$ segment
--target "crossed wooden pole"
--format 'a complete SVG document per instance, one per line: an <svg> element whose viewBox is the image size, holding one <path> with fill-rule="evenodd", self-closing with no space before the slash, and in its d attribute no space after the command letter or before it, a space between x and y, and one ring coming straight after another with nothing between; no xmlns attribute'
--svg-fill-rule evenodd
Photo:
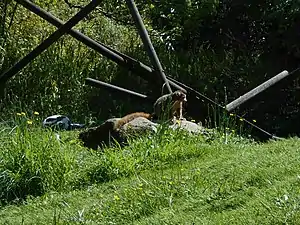
<svg viewBox="0 0 300 225"><path fill-rule="evenodd" d="M240 106L272 86L274 86L282 80L295 74L296 70L291 73L284 71L275 76L247 93L223 107L219 105L212 100L188 86L177 81L172 78L165 75L164 71L147 32L137 8L133 0L126 0L126 3L129 8L136 26L152 64L152 67L148 66L137 60L115 50L86 36L78 31L72 28L97 7L101 2L101 0L93 0L83 8L75 15L65 23L28 0L14 0L27 9L39 16L58 28L56 31L24 57L7 70L0 75L0 87L4 88L7 81L19 72L32 61L55 42L62 36L67 33L84 44L123 67L134 72L146 80L153 82L159 85L166 84L169 93L172 93L171 86L187 93L192 97L199 99L199 98L203 99L220 107L228 112L232 112ZM103 87L137 96L145 99L154 100L152 98L142 94L112 85L91 78L87 78L86 83L90 85ZM160 76L160 80L156 78Z"/></svg>

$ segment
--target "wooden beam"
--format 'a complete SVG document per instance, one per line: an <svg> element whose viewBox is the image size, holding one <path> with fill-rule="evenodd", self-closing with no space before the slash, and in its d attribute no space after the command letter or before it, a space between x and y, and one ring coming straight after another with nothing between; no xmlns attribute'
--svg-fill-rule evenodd
<svg viewBox="0 0 300 225"><path fill-rule="evenodd" d="M129 9L137 28L142 41L150 59L155 70L162 78L170 94L171 92L172 94L172 90L169 84L169 80L167 79L155 50L152 44L151 40L145 27L141 17L135 3L134 4L134 0L126 0Z"/></svg>
<svg viewBox="0 0 300 225"><path fill-rule="evenodd" d="M158 73L150 67L129 56L115 50L103 44L104 43L97 42L76 30L75 29L71 29L66 32L73 37L87 46L93 49L102 55L113 61L119 65L132 71L144 79L150 82L156 83L160 83L157 77L152 76ZM54 16L28 0L14 0L27 9L34 13L58 28L62 26L64 22ZM169 78L167 77L169 84L175 88L181 90L186 93L186 90L180 86L169 80Z"/></svg>
<svg viewBox="0 0 300 225"><path fill-rule="evenodd" d="M280 81L289 76L289 72L285 70L265 82L255 88L243 95L238 98L225 106L226 110L230 112L232 111L252 98L269 88Z"/></svg>
<svg viewBox="0 0 300 225"><path fill-rule="evenodd" d="M34 49L10 68L2 74L0 76L0 83L5 82L8 80L21 70L38 56L55 42L62 36L78 23L84 18L100 4L102 2L99 0L93 0L64 24L61 26L53 33L46 39Z"/></svg>
<svg viewBox="0 0 300 225"><path fill-rule="evenodd" d="M118 86L106 83L105 82L90 78L86 78L85 81L85 83L91 86L99 88L103 88L107 90L112 91L118 92L122 94L126 93L127 94L138 97L143 99L148 100L152 103L156 100L154 99L153 99L143 94L141 94L137 92L126 89Z"/></svg>

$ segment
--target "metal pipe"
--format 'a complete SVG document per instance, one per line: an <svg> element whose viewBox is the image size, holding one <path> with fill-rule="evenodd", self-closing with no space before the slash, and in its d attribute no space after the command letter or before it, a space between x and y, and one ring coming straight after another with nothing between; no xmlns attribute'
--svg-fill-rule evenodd
<svg viewBox="0 0 300 225"><path fill-rule="evenodd" d="M142 19L136 6L134 2L134 0L126 0L126 2L132 15L134 21L137 27L139 33L143 42L145 48L148 53L149 56L153 66L155 69L161 76L163 80L166 85L169 92L172 93L172 91L168 81L163 71L163 69L155 50L153 46L147 31L143 23Z"/></svg>
<svg viewBox="0 0 300 225"><path fill-rule="evenodd" d="M125 93L138 97L151 101L155 101L153 99L143 94L138 93L121 87L119 87L115 85L109 84L95 79L89 78L85 78L86 84L99 88L100 87L102 87L106 89L113 90L123 93L125 92Z"/></svg>
<svg viewBox="0 0 300 225"><path fill-rule="evenodd" d="M233 111L235 109L246 102L247 101L259 94L267 89L280 81L285 78L289 75L289 72L285 70L268 80L263 83L250 91L246 93L230 103L226 105L226 110L229 112Z"/></svg>
<svg viewBox="0 0 300 225"><path fill-rule="evenodd" d="M5 82L21 70L29 63L33 60L39 55L56 41L62 36L69 30L79 22L94 9L99 5L100 1L101 0L92 0L92 1L70 19L64 24L61 26L44 41L28 54L14 65L2 74L1 73L0 79L0 83Z"/></svg>
<svg viewBox="0 0 300 225"><path fill-rule="evenodd" d="M69 34L73 37L79 41L80 41L89 47L99 52L103 55L116 62L119 64L125 63L123 58L110 51L105 47L99 44L92 39L84 35L77 30L73 29L71 29L66 32ZM14 0L17 2L27 9L39 16L50 23L58 28L62 26L65 22L57 18L45 10L36 5L30 1L28 0Z"/></svg>
<svg viewBox="0 0 300 225"><path fill-rule="evenodd" d="M112 48L101 43L97 43L103 46L109 50L122 57L127 63L127 64L134 65L134 66L130 68L132 70L139 73L137 74L140 76L141 76L140 71L141 73L145 72L149 74L150 75L152 75L157 72L156 71L152 69L152 68L133 58ZM169 84L175 88L184 92L185 93L187 93L186 89L184 89L182 85L178 84L179 82L168 76L166 76L167 79ZM152 79L150 80L157 81L157 79L153 79L153 76L151 76Z"/></svg>
<svg viewBox="0 0 300 225"><path fill-rule="evenodd" d="M152 76L155 72L152 68L138 61L137 60L117 51L101 43L97 42L85 35L74 29L71 29L66 32L73 37L87 46L93 49L102 55L117 63L119 65L131 70L147 80L150 80L156 83L157 79ZM64 22L54 16L36 5L28 0L15 0L20 4L27 9L39 16L58 28L64 24ZM177 89L181 90L185 92L187 91L180 86L171 81L168 82Z"/></svg>

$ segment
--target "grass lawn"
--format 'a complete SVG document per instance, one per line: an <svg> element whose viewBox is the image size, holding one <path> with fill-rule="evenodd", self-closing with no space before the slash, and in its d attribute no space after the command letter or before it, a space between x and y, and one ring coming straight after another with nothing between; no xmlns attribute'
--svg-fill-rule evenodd
<svg viewBox="0 0 300 225"><path fill-rule="evenodd" d="M295 138L279 141L270 141L266 143L257 143L232 134L213 133L209 138L201 135L191 136L183 133L164 130L159 134L141 138L133 141L126 148L112 147L102 152L92 151L81 146L76 139L78 132L61 132L59 141L54 132L31 127L22 124L14 128L1 126L0 140L0 224L300 224L300 140Z"/></svg>

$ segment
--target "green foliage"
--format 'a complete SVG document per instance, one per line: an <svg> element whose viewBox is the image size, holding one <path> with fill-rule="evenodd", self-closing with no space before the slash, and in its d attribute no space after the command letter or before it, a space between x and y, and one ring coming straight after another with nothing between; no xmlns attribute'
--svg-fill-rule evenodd
<svg viewBox="0 0 300 225"><path fill-rule="evenodd" d="M109 181L117 178L131 176L131 175L150 168L159 168L164 164L168 165L180 161L182 157L186 158L200 156L204 153L198 149L200 145L205 148L206 144L202 136L192 138L188 135L179 131L176 134L167 130L162 130L161 132L153 136L144 137L137 140L132 141L129 146L121 149L117 147L115 148L106 149L104 154L98 155L96 160L93 156L79 167L83 168L77 172L85 174L79 176L87 180L75 181L81 185L84 183L90 184L96 182ZM184 145L188 144L182 141L185 140L189 143L189 149L185 149ZM165 149L161 147L165 145Z"/></svg>

